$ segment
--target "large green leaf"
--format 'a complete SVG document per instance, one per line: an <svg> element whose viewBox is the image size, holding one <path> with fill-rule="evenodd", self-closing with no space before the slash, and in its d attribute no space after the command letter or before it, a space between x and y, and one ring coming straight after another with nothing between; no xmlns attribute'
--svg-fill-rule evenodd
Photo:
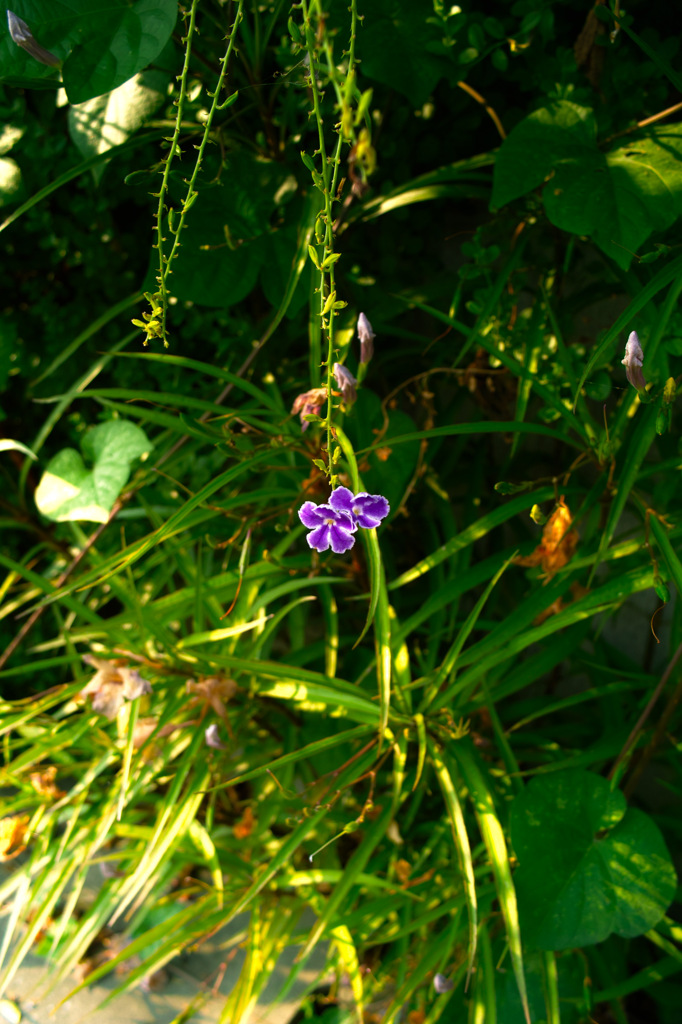
<svg viewBox="0 0 682 1024"><path fill-rule="evenodd" d="M655 127L604 152L597 145L597 126L592 110L567 101L561 101L536 111L517 125L501 146L495 166L492 206L499 207L545 183L542 195L548 218L559 228L580 235L589 235L598 246L626 270L637 249L653 231L668 228L682 211L682 125Z"/></svg>
<svg viewBox="0 0 682 1024"><path fill-rule="evenodd" d="M199 195L187 215L186 226L182 231L179 255L174 259L169 285L172 292L180 299L211 306L229 306L242 300L254 288L260 270L267 260L274 260L270 220L277 206L288 198L295 187L295 181L281 165L239 150L230 155L228 165L219 181L207 182L199 187ZM174 182L171 194L179 207L182 193L182 183ZM155 261L151 273L157 270Z"/></svg>
<svg viewBox="0 0 682 1024"><path fill-rule="evenodd" d="M81 445L84 457L94 465L91 470L87 469L81 456L76 450L68 448L61 451L50 461L35 492L35 501L40 512L53 521L81 521L106 522L117 498L128 480L132 461L150 452L153 446L142 429L129 421L111 420L93 428L84 435Z"/></svg>
<svg viewBox="0 0 682 1024"><path fill-rule="evenodd" d="M561 1001L561 1024L576 1024L581 1016L580 1009L584 978L584 968L577 954L565 954L557 959L558 989ZM532 1022L539 1022L548 1019L546 997L547 983L543 960L546 955L535 951L524 958L524 966L528 992L528 1000ZM497 970L495 974L495 983L497 1018L496 1024L525 1024L525 1015L512 971ZM503 948L494 951L500 958L503 954Z"/></svg>
<svg viewBox="0 0 682 1024"><path fill-rule="evenodd" d="M171 36L178 10L177 0L10 0L9 4L3 2L0 20L0 80L38 88L49 80L57 82L54 69L40 63L13 42L9 34L7 19L7 7L26 23L37 42L63 61L62 78L70 102L79 103L117 88L155 60Z"/></svg>
<svg viewBox="0 0 682 1024"><path fill-rule="evenodd" d="M138 74L114 90L81 103L72 105L69 111L69 134L82 156L86 159L95 156L123 143L154 113L165 97L169 79L162 71L149 70ZM94 179L99 180L106 166L100 163L93 168Z"/></svg>
<svg viewBox="0 0 682 1024"><path fill-rule="evenodd" d="M608 780L590 772L575 770L535 777L523 793L517 797L512 808L511 839L519 864L514 879L518 898L523 939L528 948L556 950L599 943L612 933L631 938L650 930L664 914L676 891L676 874L658 827L642 810L628 809L621 791L611 791Z"/></svg>
<svg viewBox="0 0 682 1024"><path fill-rule="evenodd" d="M362 69L363 74L395 89L407 97L417 108L424 103L442 77L459 77L452 54L444 44L442 31L435 20L427 16L424 7L411 0L372 0L363 11L363 46Z"/></svg>

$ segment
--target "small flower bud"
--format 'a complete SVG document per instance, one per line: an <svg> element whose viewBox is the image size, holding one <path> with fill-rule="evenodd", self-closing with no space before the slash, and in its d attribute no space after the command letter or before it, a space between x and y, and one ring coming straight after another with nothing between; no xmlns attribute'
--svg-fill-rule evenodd
<svg viewBox="0 0 682 1024"><path fill-rule="evenodd" d="M333 373L342 398L347 408L354 403L356 399L356 388L357 380L346 367L336 362L333 367Z"/></svg>
<svg viewBox="0 0 682 1024"><path fill-rule="evenodd" d="M452 990L454 986L454 982L441 973L438 973L434 976L433 983L436 993L441 994L446 992Z"/></svg>
<svg viewBox="0 0 682 1024"><path fill-rule="evenodd" d="M362 311L359 315L357 323L357 331L361 346L360 361L363 364L367 364L373 356L374 349L373 344L373 340L376 336L374 331L370 322Z"/></svg>
<svg viewBox="0 0 682 1024"><path fill-rule="evenodd" d="M220 738L217 724L214 723L208 726L205 730L205 741L208 746L214 749L226 749L226 746Z"/></svg>
<svg viewBox="0 0 682 1024"><path fill-rule="evenodd" d="M627 381L640 392L646 392L646 382L644 378L642 370L643 362L643 353L637 333L634 330L630 335L627 342L624 356L622 363L626 368Z"/></svg>
<svg viewBox="0 0 682 1024"><path fill-rule="evenodd" d="M50 67L58 67L62 64L59 58L39 44L33 36L27 24L9 9L7 13L9 32L14 43L23 49L39 62Z"/></svg>

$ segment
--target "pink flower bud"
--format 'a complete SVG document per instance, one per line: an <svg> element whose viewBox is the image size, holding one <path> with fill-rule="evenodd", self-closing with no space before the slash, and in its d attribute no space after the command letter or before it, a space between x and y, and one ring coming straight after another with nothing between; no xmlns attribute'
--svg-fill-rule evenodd
<svg viewBox="0 0 682 1024"><path fill-rule="evenodd" d="M27 24L9 9L7 13L9 32L14 43L23 49L39 62L50 67L59 67L61 63L60 59L55 55L40 45L33 36Z"/></svg>
<svg viewBox="0 0 682 1024"><path fill-rule="evenodd" d="M361 346L360 362L366 364L371 360L374 351L373 344L375 333L370 322L362 311L359 315L357 323L357 331Z"/></svg>
<svg viewBox="0 0 682 1024"><path fill-rule="evenodd" d="M643 351L641 347L637 333L634 331L630 334L626 344L625 355L621 363L626 367L626 373L628 382L640 392L646 390L646 382L642 372L643 360Z"/></svg>
<svg viewBox="0 0 682 1024"><path fill-rule="evenodd" d="M356 388L357 380L346 367L336 362L333 367L333 373L342 398L346 406L351 406L356 399Z"/></svg>

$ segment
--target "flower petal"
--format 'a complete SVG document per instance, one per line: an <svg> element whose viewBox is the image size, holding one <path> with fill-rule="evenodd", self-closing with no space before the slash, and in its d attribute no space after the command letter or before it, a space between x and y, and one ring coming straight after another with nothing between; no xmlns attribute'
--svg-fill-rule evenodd
<svg viewBox="0 0 682 1024"><path fill-rule="evenodd" d="M328 504L334 509L344 511L348 513L352 516L352 505L354 500L352 491L348 488L341 486L335 489L330 496Z"/></svg>
<svg viewBox="0 0 682 1024"><path fill-rule="evenodd" d="M343 553L353 547L355 542L355 538L351 532L343 525L336 523L329 528L331 545L333 551L338 554Z"/></svg>
<svg viewBox="0 0 682 1024"><path fill-rule="evenodd" d="M353 503L353 514L359 526L365 528L376 528L388 514L390 510L390 506L386 498L380 495L372 495L362 492L355 496Z"/></svg>
<svg viewBox="0 0 682 1024"><path fill-rule="evenodd" d="M307 501L301 507L298 512L299 518L305 527L309 529L314 529L324 523L324 515L318 511L318 507L313 501Z"/></svg>
<svg viewBox="0 0 682 1024"><path fill-rule="evenodd" d="M331 528L329 524L323 523L306 536L307 541L310 547L320 552L327 550L330 545L330 536Z"/></svg>

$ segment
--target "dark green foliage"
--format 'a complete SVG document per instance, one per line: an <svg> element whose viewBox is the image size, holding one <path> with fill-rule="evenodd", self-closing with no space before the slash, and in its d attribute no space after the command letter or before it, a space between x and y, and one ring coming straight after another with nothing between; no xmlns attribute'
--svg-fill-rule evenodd
<svg viewBox="0 0 682 1024"><path fill-rule="evenodd" d="M0 18L0 227L5 255L0 347L0 733L3 738L0 907L12 913L0 984L9 990L34 942L58 980L84 960L124 991L247 911L239 981L224 992L223 1022L245 1023L284 949L297 947L287 989L318 946L338 977L326 1005L329 1020L471 1024L676 1024L679 1017L679 762L682 539L678 389L682 343L680 52L668 7L522 0L485 7L405 0L14 1L11 9L62 66L45 66L11 40ZM297 512L305 500L323 505L336 485L387 497L392 509L377 530L361 528L345 556L311 550ZM621 362L632 330L642 343L644 387ZM361 363L356 321L363 311L375 332L373 359ZM131 941L113 959L93 960L110 927ZM94 903L81 890L105 866ZM334 364L358 380L342 394Z"/></svg>

